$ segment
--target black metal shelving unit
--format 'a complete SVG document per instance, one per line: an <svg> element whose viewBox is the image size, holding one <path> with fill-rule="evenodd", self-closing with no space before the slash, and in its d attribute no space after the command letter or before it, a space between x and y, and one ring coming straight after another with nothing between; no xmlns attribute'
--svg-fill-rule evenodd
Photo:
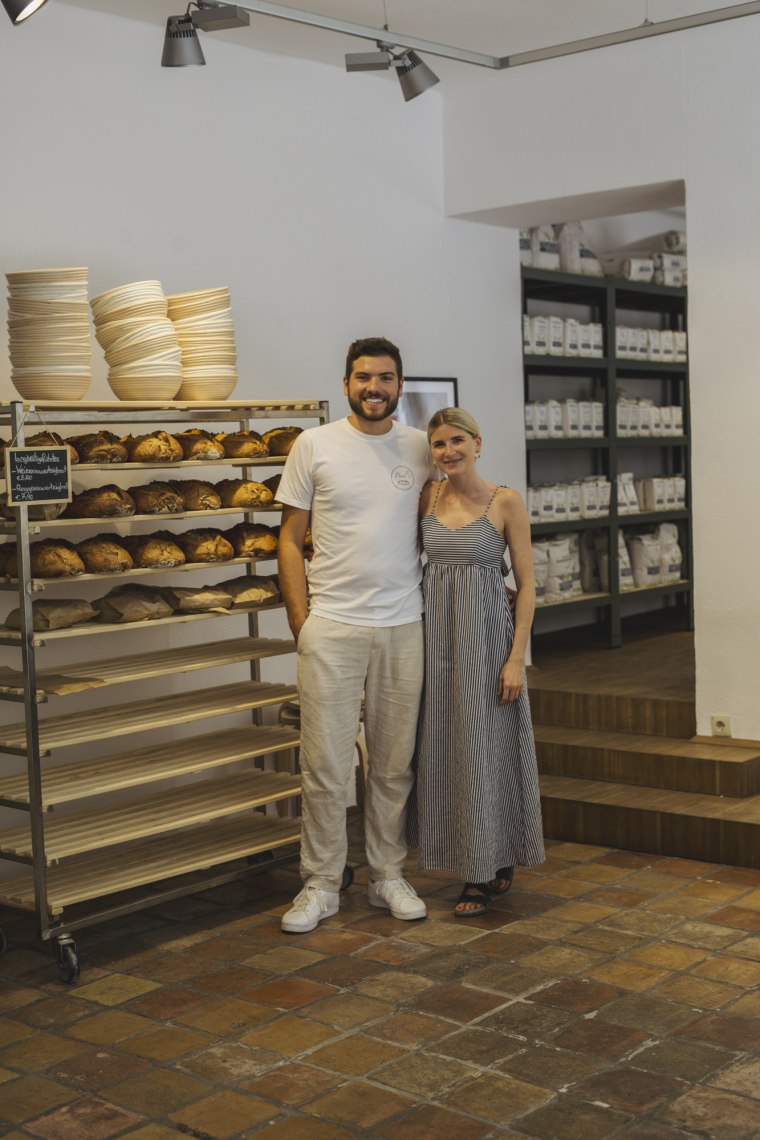
<svg viewBox="0 0 760 1140"><path fill-rule="evenodd" d="M522 268L522 312L531 316L535 301L583 307L585 320L602 324L604 341L603 358L524 355L524 392L526 402L532 399L535 380L553 384L559 399L570 382L587 379L590 394L604 403L605 435L601 438L526 440L527 483L535 482L543 454L587 453L588 474L605 475L611 483L610 516L576 521L533 523L532 530L534 537L593 529L606 531L609 545L610 594L577 596L566 602L539 607L536 616L589 609L595 611L594 622L604 623L610 647L622 644L622 619L630 612L633 599L657 597L679 609L686 627L693 628L693 558L690 516L690 434L688 364L617 359L615 329L626 313L657 314L662 329L685 330L687 322L687 289L648 284L637 284L618 278L584 276L526 267ZM618 535L621 528L652 526L665 521L678 521L683 537L683 579L649 588L620 592L618 568ZM686 508L635 514L617 513L617 475L628 468L625 460L636 449L643 449L653 458L659 452L658 475L668 476L682 471L686 478ZM660 401L683 408L683 434L678 436L634 437L617 435L618 384L632 380L650 382Z"/></svg>

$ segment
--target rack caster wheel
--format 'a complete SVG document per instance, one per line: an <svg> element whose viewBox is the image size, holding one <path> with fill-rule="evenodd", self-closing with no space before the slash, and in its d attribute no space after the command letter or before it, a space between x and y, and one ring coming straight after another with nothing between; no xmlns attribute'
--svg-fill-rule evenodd
<svg viewBox="0 0 760 1140"><path fill-rule="evenodd" d="M347 864L344 868L341 881L340 890L343 891L347 890L352 884L354 880L354 871L352 867Z"/></svg>
<svg viewBox="0 0 760 1140"><path fill-rule="evenodd" d="M69 935L63 935L56 939L54 949L60 977L64 983L73 984L80 977L80 968L76 945L73 938Z"/></svg>
<svg viewBox="0 0 760 1140"><path fill-rule="evenodd" d="M7 937L3 929L0 926L0 955L5 953L8 948L8 942Z"/></svg>

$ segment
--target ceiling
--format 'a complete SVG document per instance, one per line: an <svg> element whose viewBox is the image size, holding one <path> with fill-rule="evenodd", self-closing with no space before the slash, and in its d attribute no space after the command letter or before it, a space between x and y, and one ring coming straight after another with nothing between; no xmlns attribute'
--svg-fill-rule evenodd
<svg viewBox="0 0 760 1140"><path fill-rule="evenodd" d="M504 56L639 26L647 19L656 23L712 10L735 7L734 0L291 0L289 6L335 19L381 28L385 23L394 32L491 55ZM255 13L251 13L249 28L213 34L239 44L343 67L344 52L370 50L372 42ZM60 2L163 25L168 16L185 12L188 0L56 0ZM471 66L466 64L431 59L439 75ZM211 36L204 36L204 46Z"/></svg>

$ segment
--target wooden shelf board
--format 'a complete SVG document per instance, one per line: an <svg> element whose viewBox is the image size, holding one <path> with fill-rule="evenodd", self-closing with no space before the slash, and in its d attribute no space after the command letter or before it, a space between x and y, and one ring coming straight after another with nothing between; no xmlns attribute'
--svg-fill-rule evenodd
<svg viewBox="0 0 760 1140"><path fill-rule="evenodd" d="M69 585L85 581L94 581L115 579L126 580L164 574L191 571L195 572L237 565L253 565L257 563L276 559L276 553L260 558L235 558L224 561L198 562L188 562L178 566L170 567L138 568L118 572L104 573L89 573L58 578L31 578L31 587L33 592L40 592L52 586ZM18 579L9 578L0 582L0 590L17 592L19 585Z"/></svg>
<svg viewBox="0 0 760 1140"><path fill-rule="evenodd" d="M120 633L142 631L146 629L188 622L262 613L271 610L283 609L283 604L278 601L273 603L249 606L236 606L228 610L217 610L200 613L176 613L169 617L146 622L124 623L103 623L94 621L70 628L51 631L37 631L33 637L33 644L37 647L44 646L47 642L64 638L83 636L105 633ZM0 644L15 645L20 646L23 640L21 632L7 627L0 627Z"/></svg>
<svg viewBox="0 0 760 1140"><path fill-rule="evenodd" d="M58 748L146 731L244 711L295 699L297 695L296 686L290 685L246 681L199 691L191 691L41 719L39 726L40 754ZM12 750L26 747L26 732L24 723L0 726L0 750L6 748Z"/></svg>
<svg viewBox="0 0 760 1140"><path fill-rule="evenodd" d="M197 520L210 520L222 515L226 516L255 513L277 513L281 509L272 502L256 506L219 508L212 510L186 511L174 513L135 514L115 517L60 518L30 522L30 528L51 529L91 526L112 529L122 524L130 525L135 522L148 522L161 529L173 521L184 519ZM16 534L15 523L9 520L0 524L0 534ZM70 582L71 578L64 579Z"/></svg>
<svg viewBox="0 0 760 1140"><path fill-rule="evenodd" d="M235 639L177 647L161 651L150 651L141 654L75 663L60 669L39 670L36 675L38 699L52 695L150 678L217 667L291 653L295 651L295 642L284 639L242 637ZM0 673L0 694L9 693L23 694L23 672L10 670Z"/></svg>
<svg viewBox="0 0 760 1140"><path fill-rule="evenodd" d="M278 772L250 771L223 779L209 779L172 789L171 794L163 792L92 812L49 818L45 831L45 852L47 864L52 865L67 857L202 824L299 795L301 788L300 777ZM32 859L31 829L27 824L0 832L0 852L7 856Z"/></svg>
<svg viewBox="0 0 760 1140"><path fill-rule="evenodd" d="M176 777L262 756L297 748L300 742L299 730L283 726L261 726L251 725L130 750L107 756L58 766L42 773L42 809L47 810L59 804ZM30 803L27 775L23 772L0 779L0 799L22 806Z"/></svg>
<svg viewBox="0 0 760 1140"><path fill-rule="evenodd" d="M554 603L548 603L542 604L536 607L536 614L541 612L550 611L574 605L608 605L611 601L611 595L608 593L600 592L598 593L586 593L579 595L575 595L566 601Z"/></svg>
<svg viewBox="0 0 760 1140"><path fill-rule="evenodd" d="M60 914L66 906L198 870L205 870L216 865L298 842L300 835L300 819L288 819L252 813L239 820L224 820L159 839L148 840L103 852L74 858L52 869L47 877L48 912L52 915ZM0 883L0 904L31 911L35 910L34 876L26 874Z"/></svg>

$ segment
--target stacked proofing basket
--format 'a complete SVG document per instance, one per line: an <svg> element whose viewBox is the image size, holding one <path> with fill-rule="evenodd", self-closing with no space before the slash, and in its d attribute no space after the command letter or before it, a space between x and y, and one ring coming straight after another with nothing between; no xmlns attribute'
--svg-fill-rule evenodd
<svg viewBox="0 0 760 1140"><path fill-rule="evenodd" d="M24 400L79 400L85 395L91 379L91 356L87 299L87 268L72 267L20 271L7 274L9 351L12 368L12 383Z"/></svg>
<svg viewBox="0 0 760 1140"><path fill-rule="evenodd" d="M169 315L174 322L181 352L182 366L182 385L177 395L178 400L226 400L237 385L236 351L229 288L220 287L172 295L167 298Z"/></svg>
<svg viewBox="0 0 760 1140"><path fill-rule="evenodd" d="M167 315L167 300L160 281L142 281L120 286L92 298L91 303L97 340L103 349L109 367L108 384L119 399L136 400L172 399L182 383L181 356L174 324Z"/></svg>

